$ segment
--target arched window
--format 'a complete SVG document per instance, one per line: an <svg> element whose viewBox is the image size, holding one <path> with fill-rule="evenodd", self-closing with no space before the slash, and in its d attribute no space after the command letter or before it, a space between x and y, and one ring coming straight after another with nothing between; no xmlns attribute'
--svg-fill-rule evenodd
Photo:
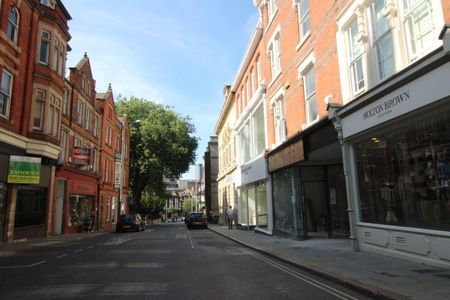
<svg viewBox="0 0 450 300"><path fill-rule="evenodd" d="M17 42L18 29L19 17L17 9L13 6L12 6L9 13L8 18L7 32L6 32L9 39L15 43Z"/></svg>

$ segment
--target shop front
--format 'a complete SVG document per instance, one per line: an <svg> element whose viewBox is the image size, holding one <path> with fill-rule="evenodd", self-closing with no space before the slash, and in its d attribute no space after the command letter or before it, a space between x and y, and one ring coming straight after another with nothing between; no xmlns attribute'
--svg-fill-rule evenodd
<svg viewBox="0 0 450 300"><path fill-rule="evenodd" d="M271 193L271 186L267 171L266 159L262 156L253 161L240 166L237 171L240 175L236 183L239 197L237 211L237 223L240 228L245 229L254 229L268 234L272 234L272 213L270 197Z"/></svg>
<svg viewBox="0 0 450 300"><path fill-rule="evenodd" d="M450 72L450 56L437 51L375 91L351 104L335 111L335 123L343 139L349 175L350 196L354 210L354 233L357 244L361 250L390 255L441 266L450 266L450 87L448 79Z"/></svg>
<svg viewBox="0 0 450 300"><path fill-rule="evenodd" d="M97 192L97 187L98 177L86 175L78 171L73 171L65 169L57 171L56 197L57 195L56 206L61 208L54 210L56 211L60 211L64 214L60 216L55 215L55 228L61 227L63 233L67 234L80 232L84 229L84 225L88 223L92 219L94 219L94 225L97 224L98 217ZM61 201L60 197L65 200L62 206L57 204ZM61 221L61 225L57 224Z"/></svg>
<svg viewBox="0 0 450 300"><path fill-rule="evenodd" d="M281 236L303 239L317 237L329 238L342 237L349 237L349 224L347 214L347 201L345 183L340 148L337 142L337 136L332 124L328 120L324 119L309 128L303 132L295 136L267 155L269 171L271 175L273 189L274 233Z"/></svg>
<svg viewBox="0 0 450 300"><path fill-rule="evenodd" d="M6 242L10 242L14 240L43 237L47 235L48 220L47 216L51 213L51 197L50 188L52 180L52 173L54 168L51 164L52 160L36 156L31 156L27 155L21 150L9 145L0 142L0 146L3 153L0 153L0 236L2 241Z"/></svg>

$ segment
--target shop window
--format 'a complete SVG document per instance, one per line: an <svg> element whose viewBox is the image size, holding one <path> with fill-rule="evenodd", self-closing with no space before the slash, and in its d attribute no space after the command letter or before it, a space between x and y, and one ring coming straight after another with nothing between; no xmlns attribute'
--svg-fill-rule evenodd
<svg viewBox="0 0 450 300"><path fill-rule="evenodd" d="M47 194L47 190L46 188L30 186L30 187L24 186L19 188L17 192L17 200L15 216L14 223L14 228L37 225L41 225L45 223L45 219L46 215L45 213Z"/></svg>
<svg viewBox="0 0 450 300"><path fill-rule="evenodd" d="M298 170L294 168L290 168L274 173L272 178L273 192L274 222L274 229L278 232L293 236L300 236L304 235L302 211L300 200L299 185L300 179Z"/></svg>
<svg viewBox="0 0 450 300"><path fill-rule="evenodd" d="M94 196L79 195L71 194L70 196L68 226L75 227L82 226L85 222L89 221L93 210Z"/></svg>
<svg viewBox="0 0 450 300"><path fill-rule="evenodd" d="M374 136L358 143L354 146L357 162L358 180L361 211L361 221L365 222L441 230L450 230L450 110L438 115L417 121L397 131L383 135Z"/></svg>

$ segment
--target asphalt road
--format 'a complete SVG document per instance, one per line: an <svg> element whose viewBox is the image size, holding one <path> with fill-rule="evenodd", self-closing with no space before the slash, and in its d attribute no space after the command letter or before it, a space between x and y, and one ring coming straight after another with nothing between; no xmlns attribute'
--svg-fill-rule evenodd
<svg viewBox="0 0 450 300"><path fill-rule="evenodd" d="M0 257L0 299L368 299L367 297L308 274L250 250L211 231L202 229L188 230L181 222L163 225L157 225L143 232L134 233L108 234L97 237L54 245L45 244L30 251L24 250L7 257Z"/></svg>

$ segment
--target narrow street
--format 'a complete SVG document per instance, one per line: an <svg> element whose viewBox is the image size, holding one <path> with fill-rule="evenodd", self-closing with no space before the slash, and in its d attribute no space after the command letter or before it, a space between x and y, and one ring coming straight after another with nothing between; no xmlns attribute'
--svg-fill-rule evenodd
<svg viewBox="0 0 450 300"><path fill-rule="evenodd" d="M32 251L25 249L13 254L0 256L0 291L1 299L74 299L78 298L91 299L150 299L163 297L165 299L367 299L367 297L312 276L241 246L208 230L187 230L184 224L180 223L154 226L143 232L118 234L114 233L60 244L45 243Z"/></svg>

